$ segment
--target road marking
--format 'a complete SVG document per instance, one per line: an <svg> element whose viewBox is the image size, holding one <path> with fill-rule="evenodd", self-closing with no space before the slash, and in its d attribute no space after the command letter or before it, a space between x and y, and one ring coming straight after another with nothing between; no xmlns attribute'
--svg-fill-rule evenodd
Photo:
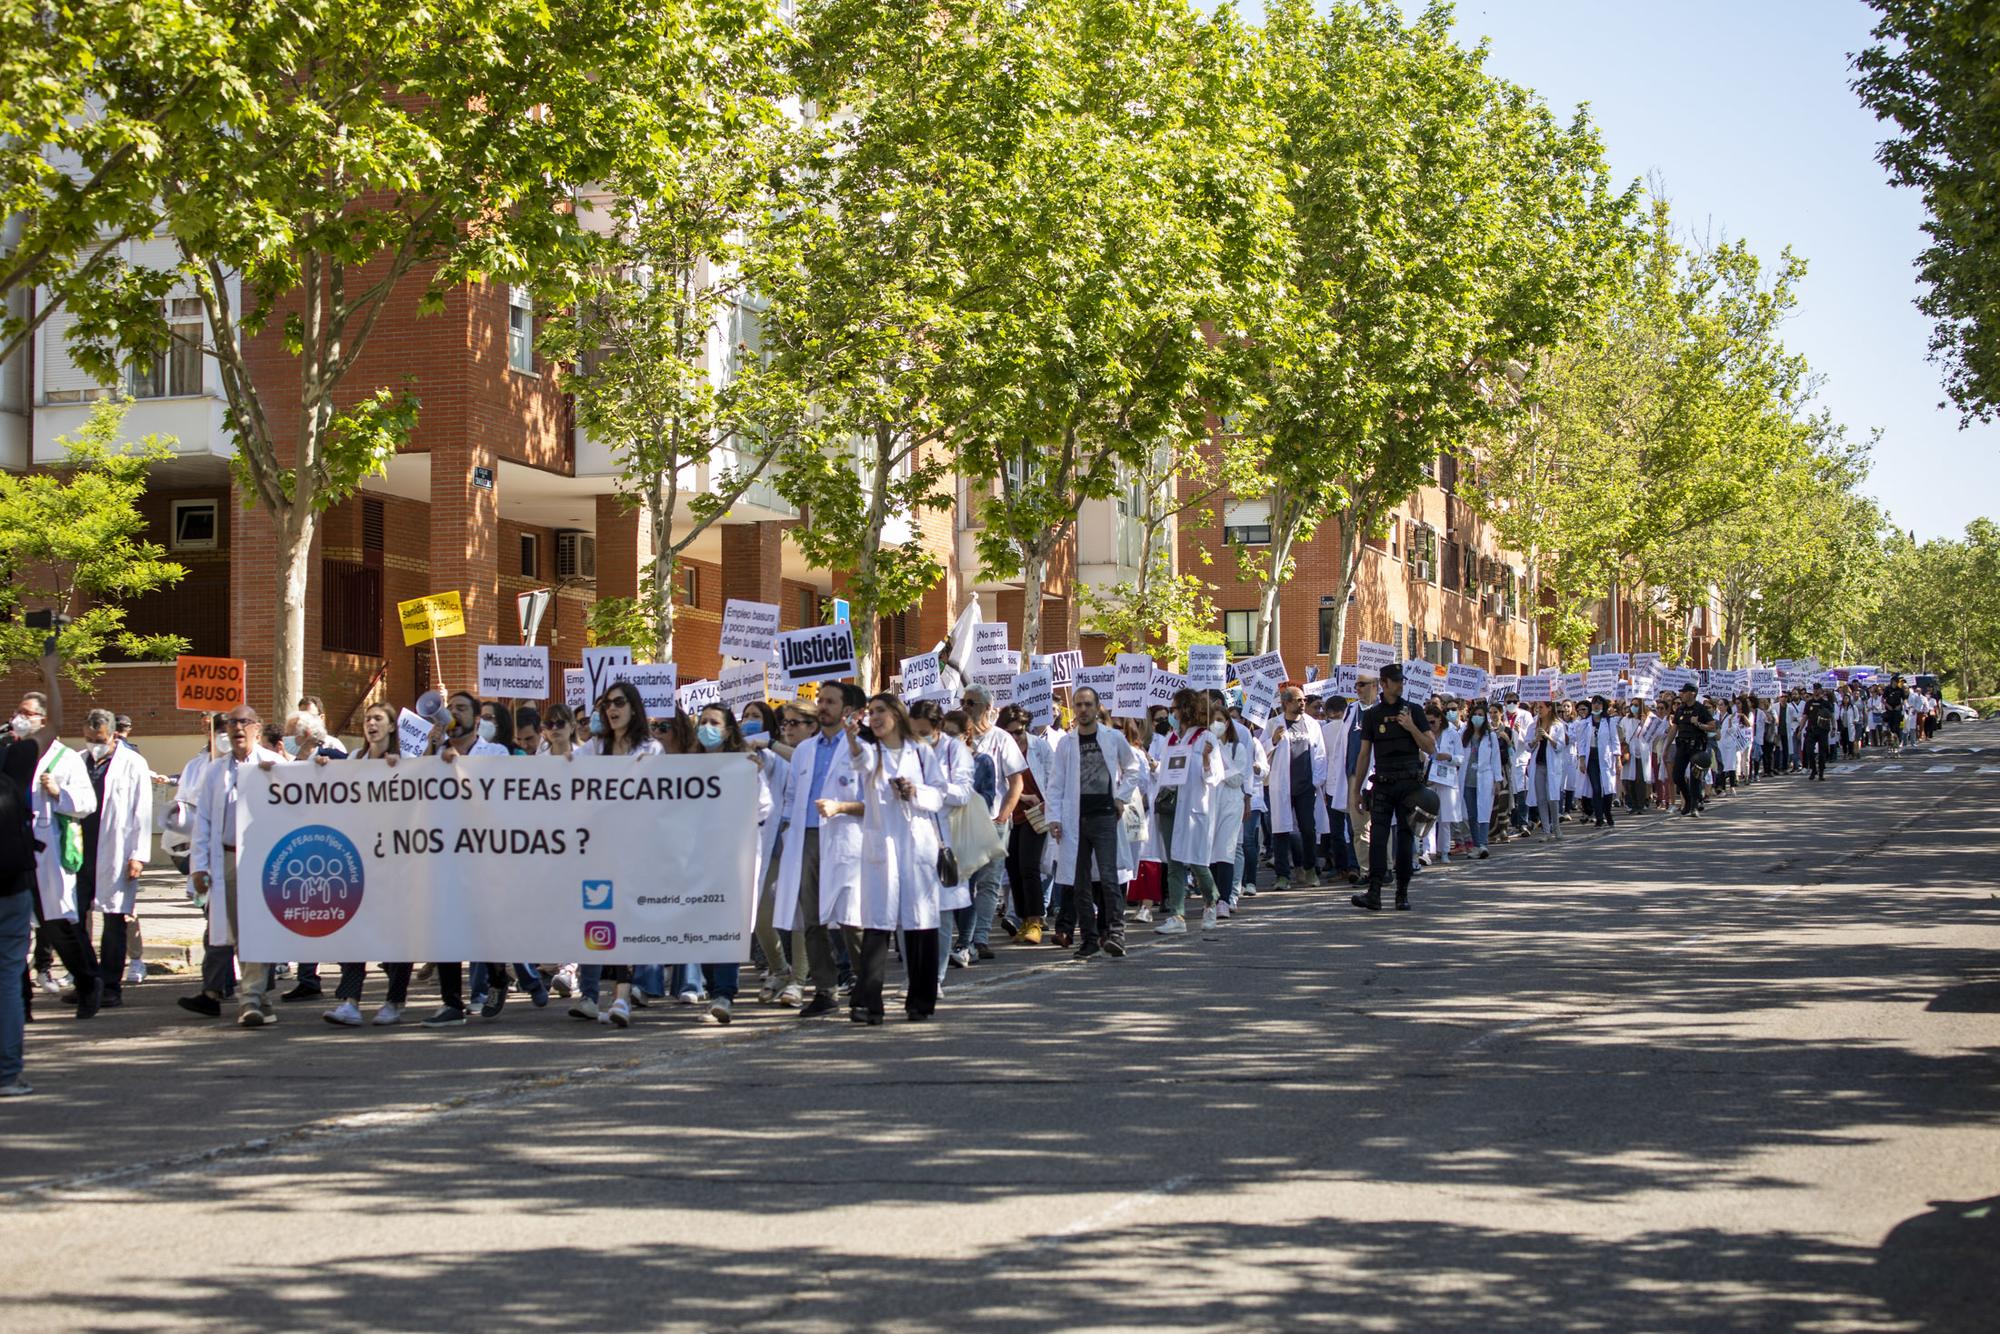
<svg viewBox="0 0 2000 1334"><path fill-rule="evenodd" d="M1980 767L1977 771L1978 774L1985 775L2000 774L2000 766L1992 765L1986 765Z"/></svg>
<svg viewBox="0 0 2000 1334"><path fill-rule="evenodd" d="M1930 774L1951 773L1956 771L1956 766L1947 764L1929 766L1925 771Z"/></svg>
<svg viewBox="0 0 2000 1334"><path fill-rule="evenodd" d="M1860 766L1854 763L1845 763L1828 767L1828 773L1835 775L1851 773L1857 770Z"/></svg>
<svg viewBox="0 0 2000 1334"><path fill-rule="evenodd" d="M1108 1223L1158 1200L1180 1191L1196 1179L1192 1173L1171 1178L1145 1190L1124 1196L1104 1208L1053 1231L1029 1238L1019 1247L1006 1247L987 1264L986 1269L990 1272L1016 1264L1022 1249L1030 1253L1057 1247L1074 1238L1101 1229Z"/></svg>
<svg viewBox="0 0 2000 1334"><path fill-rule="evenodd" d="M1899 772L1903 770L1905 766L1899 763L1887 763L1879 766L1878 772Z"/></svg>

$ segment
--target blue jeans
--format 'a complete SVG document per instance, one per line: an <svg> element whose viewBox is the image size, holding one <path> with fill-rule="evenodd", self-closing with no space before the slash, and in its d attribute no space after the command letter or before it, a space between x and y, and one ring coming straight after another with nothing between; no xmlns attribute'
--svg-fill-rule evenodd
<svg viewBox="0 0 2000 1334"><path fill-rule="evenodd" d="M995 913L1004 891L1004 859L996 859L980 869L970 878L974 901L971 940L972 945L987 944Z"/></svg>
<svg viewBox="0 0 2000 1334"><path fill-rule="evenodd" d="M1351 839L1351 825L1346 811L1329 808L1327 812L1333 848L1333 869L1337 872L1357 871L1361 869L1355 856Z"/></svg>
<svg viewBox="0 0 2000 1334"><path fill-rule="evenodd" d="M25 1020L24 985L33 926L33 879L25 877L29 888L0 897L0 1085L12 1084L23 1073Z"/></svg>
<svg viewBox="0 0 2000 1334"><path fill-rule="evenodd" d="M700 965L700 971L711 1001L719 998L733 1001L737 998L741 964Z"/></svg>
<svg viewBox="0 0 2000 1334"><path fill-rule="evenodd" d="M1462 787L1462 799L1468 823L1471 828L1472 840L1476 848L1483 849L1488 847L1490 819L1480 819L1477 814L1479 806L1477 798L1481 780L1477 774L1467 774Z"/></svg>
<svg viewBox="0 0 2000 1334"><path fill-rule="evenodd" d="M1260 864L1261 838L1267 815L1264 811L1252 810L1245 813L1236 869L1235 882L1238 887L1255 884Z"/></svg>
<svg viewBox="0 0 2000 1334"><path fill-rule="evenodd" d="M530 994L541 989L542 985L539 970L534 964L517 963L512 965L515 973L517 989ZM470 994L475 996L485 994L491 982L491 964L484 962L476 962L471 965L469 985ZM502 985L506 984L503 976Z"/></svg>

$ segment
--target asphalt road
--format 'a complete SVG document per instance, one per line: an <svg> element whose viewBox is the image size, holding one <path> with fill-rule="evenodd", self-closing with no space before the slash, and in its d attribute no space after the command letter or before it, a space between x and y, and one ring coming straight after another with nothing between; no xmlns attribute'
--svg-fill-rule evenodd
<svg viewBox="0 0 2000 1334"><path fill-rule="evenodd" d="M1660 817L1419 877L1415 913L1362 915L1335 890L1266 894L1218 931L1079 965L1025 946L952 981L936 1024L865 1029L752 1010L727 1031L655 1007L625 1036L515 1003L498 1022L453 1032L333 1030L293 1005L271 1031L182 1022L158 979L97 1021L38 1023L29 1037L34 1098L0 1105L0 1280L11 1328L112 1328L198 1322L218 1329L760 1327L1294 1327L1538 1329L1996 1329L2000 1321L2000 725L1985 724L1898 759L1865 761L1823 783L1768 781L1692 821Z"/></svg>

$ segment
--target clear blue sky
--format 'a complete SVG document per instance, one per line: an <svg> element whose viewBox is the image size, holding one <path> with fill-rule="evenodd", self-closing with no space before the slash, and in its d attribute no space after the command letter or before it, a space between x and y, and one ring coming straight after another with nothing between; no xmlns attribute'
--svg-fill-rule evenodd
<svg viewBox="0 0 2000 1334"><path fill-rule="evenodd" d="M1609 161L1622 179L1658 176L1682 226L1744 239L1767 258L1789 245L1810 264L1786 339L1824 379L1820 401L1859 438L1883 428L1868 489L1886 505L1896 523L1923 538L1958 535L1975 516L2000 516L2000 427L1958 428L1958 413L1942 407L1941 376L1927 358L1930 323L1916 310L1913 260L1923 244L1921 201L1914 191L1891 189L1872 155L1885 130L1849 91L1848 56L1866 46L1872 11L1859 0L1461 0L1456 10L1462 41L1490 40L1489 70L1540 92L1561 114L1584 102L1603 132ZM1261 12L1258 0L1245 0L1241 11L1254 20ZM1423 5L1404 0L1404 11L1415 15Z"/></svg>

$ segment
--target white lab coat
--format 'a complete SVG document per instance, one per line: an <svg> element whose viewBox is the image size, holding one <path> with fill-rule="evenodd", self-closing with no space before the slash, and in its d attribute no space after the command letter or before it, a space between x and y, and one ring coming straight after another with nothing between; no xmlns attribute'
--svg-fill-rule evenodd
<svg viewBox="0 0 2000 1334"><path fill-rule="evenodd" d="M1291 790L1291 765L1295 746L1304 745L1311 754L1311 775L1313 787L1318 791L1326 781L1327 753L1320 725L1302 714L1296 724L1287 724L1281 714L1271 721L1266 750L1268 769L1268 801L1272 834L1296 833Z"/></svg>
<svg viewBox="0 0 2000 1334"><path fill-rule="evenodd" d="M1584 796L1591 794L1591 779L1588 769L1593 733L1599 759L1599 778L1605 795L1615 795L1618 789L1620 734L1617 720L1608 714L1600 718L1583 718L1569 725L1577 760L1578 778L1575 789Z"/></svg>
<svg viewBox="0 0 2000 1334"><path fill-rule="evenodd" d="M759 793L758 806L759 830L755 868L751 883L753 900L761 892L765 870L773 856L789 789L790 766L783 757L766 748L755 752L759 770Z"/></svg>
<svg viewBox="0 0 2000 1334"><path fill-rule="evenodd" d="M1744 745L1743 728L1733 709L1719 712L1720 727L1715 739L1718 759L1718 770L1734 773Z"/></svg>
<svg viewBox="0 0 2000 1334"><path fill-rule="evenodd" d="M1619 720L1619 733L1627 755L1620 766L1619 776L1622 781L1650 782L1651 774L1651 749L1649 728L1653 720L1650 716L1644 719L1630 714Z"/></svg>
<svg viewBox="0 0 2000 1334"><path fill-rule="evenodd" d="M1466 750L1460 729L1446 726L1435 740L1435 750L1430 760L1428 783L1438 796L1440 806L1437 828L1443 830L1466 819L1462 794L1462 784Z"/></svg>
<svg viewBox="0 0 2000 1334"><path fill-rule="evenodd" d="M235 944L226 913L225 862L238 839L234 797L241 766L285 761L283 754L253 744L249 758L239 762L228 752L205 767L195 805L195 831L190 853L190 873L208 873L211 877L208 901L210 943L219 946Z"/></svg>
<svg viewBox="0 0 2000 1334"><path fill-rule="evenodd" d="M849 762L848 737L838 732L830 741L822 732L796 747L792 759L794 773L786 833L773 895L772 925L794 931L809 925L798 920L799 894L804 843L811 800L813 765L818 747L833 747L820 797L841 801L860 801L862 777ZM862 819L844 815L819 822L819 882L821 923L858 925L859 866L862 836ZM864 757L869 743L862 742Z"/></svg>
<svg viewBox="0 0 2000 1334"><path fill-rule="evenodd" d="M34 837L40 845L36 853L37 886L44 918L78 921L74 874L61 868L61 837L55 820L57 815L79 820L97 810L97 802L82 755L66 744L53 743L38 760L31 785L31 815ZM52 798L42 789L43 774L52 772L59 785L59 794Z"/></svg>
<svg viewBox="0 0 2000 1334"><path fill-rule="evenodd" d="M1470 805L1461 807L1462 813L1458 818L1483 823L1490 823L1495 793L1498 786L1509 781L1509 775L1503 774L1499 741L1489 726L1469 744L1458 740L1464 755L1460 788L1462 800L1467 781L1471 782L1473 799ZM1455 731L1451 735L1456 739L1461 735Z"/></svg>
<svg viewBox="0 0 2000 1334"><path fill-rule="evenodd" d="M1349 737L1360 716L1360 704L1351 701L1340 718L1326 720L1321 723L1322 741L1325 753L1325 775L1319 787L1329 811L1344 813L1347 809L1348 793L1347 753Z"/></svg>
<svg viewBox="0 0 2000 1334"><path fill-rule="evenodd" d="M1049 840L1055 849L1054 881L1061 886L1074 886L1080 842L1080 742L1074 732L1065 735L1055 749L1049 786L1046 790L1050 821L1062 827L1063 838ZM1112 799L1115 807L1126 808L1136 794L1145 789L1146 763L1121 733L1100 723L1095 735L1110 775ZM1116 873L1120 884L1128 883L1136 874L1137 860L1131 820L1120 817L1117 822Z"/></svg>
<svg viewBox="0 0 2000 1334"><path fill-rule="evenodd" d="M1163 790L1172 783L1179 786L1170 842L1176 859L1192 865L1196 857L1205 857L1211 848L1215 810L1214 792L1222 784L1222 761L1214 737L1202 726L1189 733L1156 734L1148 750L1156 765L1154 791ZM1156 814L1148 839L1146 859L1166 863L1167 851ZM1187 749L1188 762L1177 775L1170 767L1170 757L1179 759L1179 749L1172 743L1177 736ZM1275 823L1278 808L1274 797L1272 817Z"/></svg>
<svg viewBox="0 0 2000 1334"><path fill-rule="evenodd" d="M94 901L98 911L125 915L135 911L138 882L125 876L129 861L144 863L151 859L152 813L151 769L137 751L119 741L112 752L99 808L99 829Z"/></svg>
<svg viewBox="0 0 2000 1334"><path fill-rule="evenodd" d="M934 784L942 793L942 808L938 818L947 837L951 812L977 798L973 786L973 762L971 750L957 738L938 732L934 748ZM939 911L954 911L970 907L973 902L969 876L962 866L960 882L953 886L939 886Z"/></svg>
<svg viewBox="0 0 2000 1334"><path fill-rule="evenodd" d="M1225 862L1233 863L1241 847L1245 797L1256 773L1256 757L1261 756L1261 746L1248 735L1247 729L1237 723L1234 742L1218 741L1215 747L1223 765L1223 780L1214 795L1215 808L1208 864L1212 865Z"/></svg>
<svg viewBox="0 0 2000 1334"><path fill-rule="evenodd" d="M1513 736L1511 786L1512 794L1526 793L1530 758L1527 747L1535 735L1535 723L1532 713L1526 710L1517 710L1512 723L1502 723L1509 727Z"/></svg>
<svg viewBox="0 0 2000 1334"><path fill-rule="evenodd" d="M941 843L935 816L944 808L935 761L930 749L912 738L894 752L872 743L863 742L863 758L857 763L866 810L861 820L863 834L853 906L841 919L843 925L878 931L936 929L939 924L937 861ZM907 801L897 794L892 784L895 778L906 778L915 784L915 795Z"/></svg>
<svg viewBox="0 0 2000 1334"><path fill-rule="evenodd" d="M1532 806L1546 803L1559 806L1570 766L1566 725L1558 720L1551 724L1547 737L1547 763L1541 761L1539 724L1533 724L1523 745L1527 760L1526 786Z"/></svg>

